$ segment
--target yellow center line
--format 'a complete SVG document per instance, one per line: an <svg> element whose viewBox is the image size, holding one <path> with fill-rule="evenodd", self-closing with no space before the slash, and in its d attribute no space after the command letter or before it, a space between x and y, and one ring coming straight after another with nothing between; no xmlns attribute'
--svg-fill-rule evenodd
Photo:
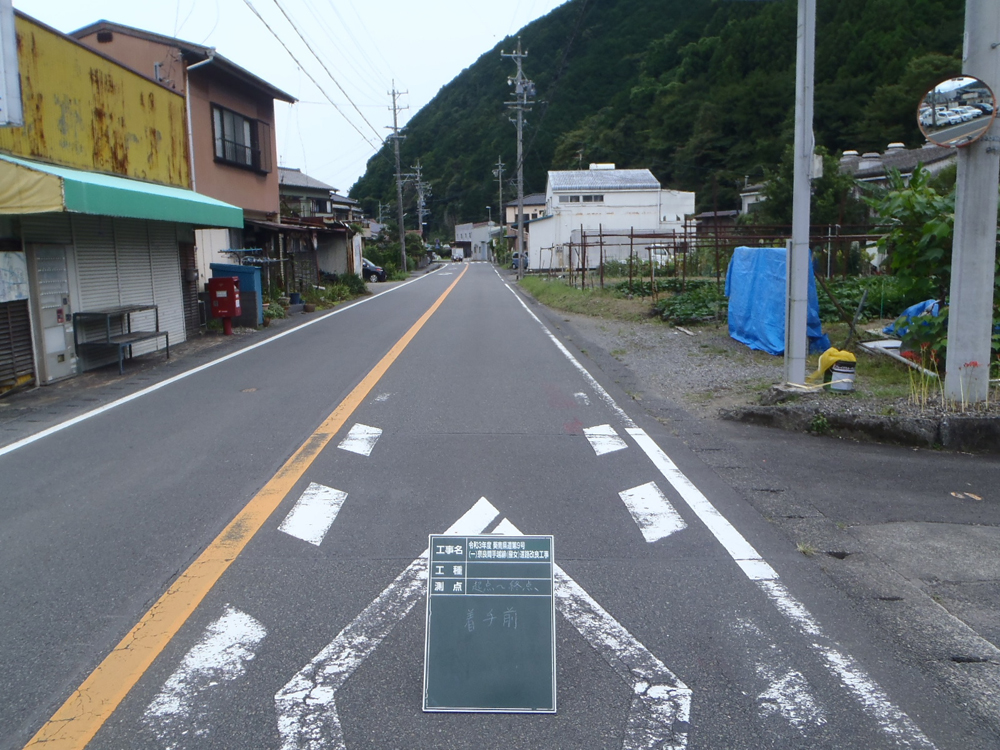
<svg viewBox="0 0 1000 750"><path fill-rule="evenodd" d="M458 277L309 437L193 563L183 572L112 651L41 728L25 747L49 750L83 750L237 557L313 462L455 287L467 270L467 266Z"/></svg>

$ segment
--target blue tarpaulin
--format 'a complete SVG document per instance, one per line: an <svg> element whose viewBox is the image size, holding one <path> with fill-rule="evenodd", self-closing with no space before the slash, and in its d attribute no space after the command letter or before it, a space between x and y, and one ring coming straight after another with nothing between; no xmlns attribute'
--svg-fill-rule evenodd
<svg viewBox="0 0 1000 750"><path fill-rule="evenodd" d="M782 248L761 248L737 247L727 270L725 293L729 299L728 319L730 336L751 348L777 355L784 354L785 336L786 285L786 250ZM822 333L815 277L809 272L807 333L811 352L822 352L830 347L829 338Z"/></svg>
<svg viewBox="0 0 1000 750"><path fill-rule="evenodd" d="M883 333L902 338L907 334L911 318L930 313L933 317L937 317L939 313L939 304L936 300L932 299L908 307L893 323L883 329Z"/></svg>

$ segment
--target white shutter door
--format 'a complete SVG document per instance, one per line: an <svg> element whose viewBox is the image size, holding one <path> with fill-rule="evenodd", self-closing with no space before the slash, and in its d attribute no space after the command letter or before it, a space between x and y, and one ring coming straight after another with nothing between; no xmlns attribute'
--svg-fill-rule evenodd
<svg viewBox="0 0 1000 750"><path fill-rule="evenodd" d="M152 278L152 270L148 237L145 222L140 220L115 218L114 229L118 260L118 273L122 305L147 304L155 303ZM148 311L131 315L131 327L133 331L155 330L156 314L152 311ZM156 341L146 341L135 344L131 349L134 356L156 350Z"/></svg>
<svg viewBox="0 0 1000 750"><path fill-rule="evenodd" d="M73 218L73 229L76 251L77 274L81 299L77 308L84 311L102 309L121 306L117 269L112 218L76 214Z"/></svg>
<svg viewBox="0 0 1000 750"><path fill-rule="evenodd" d="M168 330L171 344L182 342L186 340L180 256L176 224L161 222L148 222L148 231L155 303L159 306L160 330Z"/></svg>

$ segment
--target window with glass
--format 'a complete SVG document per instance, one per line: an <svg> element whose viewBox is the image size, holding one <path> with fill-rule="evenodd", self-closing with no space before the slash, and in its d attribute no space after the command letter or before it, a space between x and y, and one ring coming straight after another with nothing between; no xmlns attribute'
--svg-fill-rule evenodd
<svg viewBox="0 0 1000 750"><path fill-rule="evenodd" d="M269 129L265 123L244 116L218 105L212 105L214 136L214 154L217 161L265 172L270 170L269 160L264 153L269 145L262 136L268 137Z"/></svg>

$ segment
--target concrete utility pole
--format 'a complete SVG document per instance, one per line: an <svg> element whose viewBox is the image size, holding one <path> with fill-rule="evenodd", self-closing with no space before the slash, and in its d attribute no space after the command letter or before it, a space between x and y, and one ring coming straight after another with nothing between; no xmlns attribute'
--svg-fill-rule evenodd
<svg viewBox="0 0 1000 750"><path fill-rule="evenodd" d="M502 58L509 58L514 60L517 66L517 73L515 77L508 79L508 83L515 86L516 101L505 103L516 112L516 118L511 118L511 122L515 123L517 127L517 175L518 197L517 224L517 246L518 250L517 279L522 278L524 261L524 221L523 198L523 137L524 113L531 110L527 99L535 97L535 88L533 83L523 75L522 60L528 56L528 52L522 52L520 36L515 53L501 53Z"/></svg>
<svg viewBox="0 0 1000 750"><path fill-rule="evenodd" d="M986 134L976 142L958 150L957 189L951 277L945 388L945 397L953 401L967 403L980 402L988 398L996 244L998 185L1000 170L1000 129L995 119ZM1000 84L1000 6L996 0L966 0L965 42L962 73L982 79L997 94Z"/></svg>
<svg viewBox="0 0 1000 750"><path fill-rule="evenodd" d="M401 172L400 151L399 143L405 136L400 135L398 124L398 112L407 107L398 107L398 97L409 92L397 92L394 87L394 81L391 93L393 104L391 108L393 113L393 124L391 128L393 132L389 137L394 141L397 197L397 213L399 229L400 251L400 267L403 272L407 272L407 264L405 244L405 231L402 195L403 183L403 176Z"/></svg>
<svg viewBox="0 0 1000 750"><path fill-rule="evenodd" d="M429 212L426 208L426 200L430 197L431 191L430 185L422 180L422 167L419 161L416 165L411 167L415 172L411 175L414 180L418 195L417 212L418 210L418 226L422 239L424 236L424 218Z"/></svg>
<svg viewBox="0 0 1000 750"><path fill-rule="evenodd" d="M499 155L496 167L493 171L493 175L497 179L498 185L498 203L500 214L500 219L499 223L501 227L504 225L505 217L505 213L503 201L503 172L505 165L503 164L500 156Z"/></svg>
<svg viewBox="0 0 1000 750"><path fill-rule="evenodd" d="M791 384L805 384L807 344L808 282L810 270L810 195L814 148L813 111L816 0L798 0L795 128L794 143L793 221L792 239L788 246L786 270L787 291L784 364L784 382Z"/></svg>

